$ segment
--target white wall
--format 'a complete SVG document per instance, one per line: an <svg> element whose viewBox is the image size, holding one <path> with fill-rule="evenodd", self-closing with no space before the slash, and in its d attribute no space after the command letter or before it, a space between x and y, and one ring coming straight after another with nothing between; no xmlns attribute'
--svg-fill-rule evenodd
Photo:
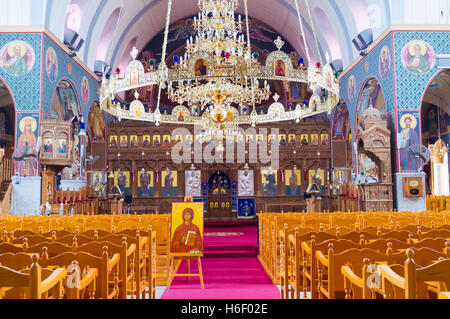
<svg viewBox="0 0 450 319"><path fill-rule="evenodd" d="M30 5L29 0L0 0L0 25L29 25L30 19Z"/></svg>
<svg viewBox="0 0 450 319"><path fill-rule="evenodd" d="M449 14L450 0L404 0L404 23L409 24L446 24L450 23Z"/></svg>

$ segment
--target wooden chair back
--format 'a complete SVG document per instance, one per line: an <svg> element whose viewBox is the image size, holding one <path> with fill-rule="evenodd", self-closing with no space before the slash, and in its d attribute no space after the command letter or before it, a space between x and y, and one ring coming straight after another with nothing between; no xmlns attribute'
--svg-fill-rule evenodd
<svg viewBox="0 0 450 319"><path fill-rule="evenodd" d="M101 257L97 257L88 253L82 252L75 253L69 252L58 255L54 257L42 256L42 264L46 267L51 266L68 267L75 262L79 266L83 273L87 272L91 268L96 268L98 272L98 275L96 283L96 293L95 295L96 299L109 299L118 298L119 294L118 281L119 280L117 267L120 259L120 254L114 254L111 259L109 258L108 247L104 247L103 252ZM109 283L111 278L110 273L113 274L114 285L110 292Z"/></svg>
<svg viewBox="0 0 450 319"><path fill-rule="evenodd" d="M39 255L32 255L31 258L32 263L28 271L18 271L5 266L0 265L0 298L3 298L8 292L4 289L17 288L27 288L27 295L29 299L40 299L47 298L52 290L53 292L53 298L61 298L62 294L63 281L66 275L66 270L63 268L58 268L53 271L47 270L43 270L38 263L39 259ZM30 262L30 256L28 256L29 260Z"/></svg>
<svg viewBox="0 0 450 319"><path fill-rule="evenodd" d="M425 267L420 268L416 263L414 258L415 254L414 249L408 249L406 252L406 260L404 264L404 276L402 276L386 265L382 265L380 273L381 273L383 289L384 289L385 297L399 299L403 297L406 299L428 299L428 282L436 282L438 286L438 293L450 290L450 259L443 259Z"/></svg>

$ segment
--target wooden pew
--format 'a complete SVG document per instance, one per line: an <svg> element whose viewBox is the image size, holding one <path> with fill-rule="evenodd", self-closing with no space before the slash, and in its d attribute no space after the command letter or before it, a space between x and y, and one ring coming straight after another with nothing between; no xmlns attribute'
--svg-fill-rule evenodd
<svg viewBox="0 0 450 319"><path fill-rule="evenodd" d="M354 268L347 266L342 266L341 270L344 280L346 295L346 299L376 299L377 294L382 296L386 293L382 290L381 281L377 282L374 281L379 265L377 264L371 264L370 259L364 258L364 265L362 271L362 275L358 275ZM418 249L413 248L414 252L419 264L425 266L431 264L433 261L444 257L444 253L426 247ZM397 273L403 270L398 266L404 263L406 256L405 254L396 254L391 257L390 263L395 264L395 272Z"/></svg>
<svg viewBox="0 0 450 319"><path fill-rule="evenodd" d="M444 259L436 262L428 266L420 268L414 261L414 250L409 248L406 252L407 259L404 264L404 277L395 272L389 267L385 265L380 266L381 270L380 271L384 295L388 298L403 299L428 299L428 287L427 283L432 282L437 282L438 289L438 293L448 291L450 287L450 259Z"/></svg>
<svg viewBox="0 0 450 319"><path fill-rule="evenodd" d="M321 251L316 251L317 266L318 272L318 291L319 299L327 298L328 299L344 299L346 295L345 291L344 280L341 271L341 267L351 263L353 269L357 271L362 268L364 262L362 261L366 258L376 262L386 262L389 264L395 256L390 250L387 254L381 254L376 251L364 248L362 249L350 249L340 253L334 253L333 244L330 244L327 255L326 255Z"/></svg>
<svg viewBox="0 0 450 319"><path fill-rule="evenodd" d="M80 268L82 273L87 272L89 273L94 267L98 271L98 275L95 287L96 287L95 296L96 299L117 299L119 296L119 290L118 283L119 279L118 274L118 267L120 259L120 254L115 254L109 259L108 247L104 247L102 257L97 257L87 253L81 252L77 253L69 252L52 257L42 256L42 262L46 267L51 266L63 266L68 267L76 262L76 265ZM110 273L113 273L114 286L111 290L109 289Z"/></svg>
<svg viewBox="0 0 450 319"><path fill-rule="evenodd" d="M24 270L18 271L5 266L0 265L0 298L4 298L13 288L27 288L26 296L30 299L47 299L51 293L53 298L58 299L62 298L62 293L63 281L66 276L66 270L63 268L58 268L54 270L44 269L38 264L39 256L35 254L31 256L32 263L28 270Z"/></svg>

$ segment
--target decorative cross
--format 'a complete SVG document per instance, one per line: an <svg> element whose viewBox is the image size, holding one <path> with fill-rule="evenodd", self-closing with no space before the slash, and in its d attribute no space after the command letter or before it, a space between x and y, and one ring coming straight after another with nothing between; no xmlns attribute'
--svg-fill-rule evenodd
<svg viewBox="0 0 450 319"><path fill-rule="evenodd" d="M137 48L135 47L133 47L133 49L130 53L134 61L135 59L136 61L137 56L139 52Z"/></svg>
<svg viewBox="0 0 450 319"><path fill-rule="evenodd" d="M281 38L279 35L278 37L274 42L276 46L279 49L277 50L281 50L281 49L284 45L285 43Z"/></svg>

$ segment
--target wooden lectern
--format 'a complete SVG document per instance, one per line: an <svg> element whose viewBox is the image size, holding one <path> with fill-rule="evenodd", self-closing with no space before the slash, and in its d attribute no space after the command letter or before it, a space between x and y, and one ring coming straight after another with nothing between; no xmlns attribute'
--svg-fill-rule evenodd
<svg viewBox="0 0 450 319"><path fill-rule="evenodd" d="M112 215L122 215L124 199L121 199L116 198L108 200L108 207L111 214Z"/></svg>
<svg viewBox="0 0 450 319"><path fill-rule="evenodd" d="M321 196L322 194L318 185L314 183L309 185L306 194L310 196L311 197L306 199L307 205L307 211L308 213L321 212L322 210L322 200Z"/></svg>

